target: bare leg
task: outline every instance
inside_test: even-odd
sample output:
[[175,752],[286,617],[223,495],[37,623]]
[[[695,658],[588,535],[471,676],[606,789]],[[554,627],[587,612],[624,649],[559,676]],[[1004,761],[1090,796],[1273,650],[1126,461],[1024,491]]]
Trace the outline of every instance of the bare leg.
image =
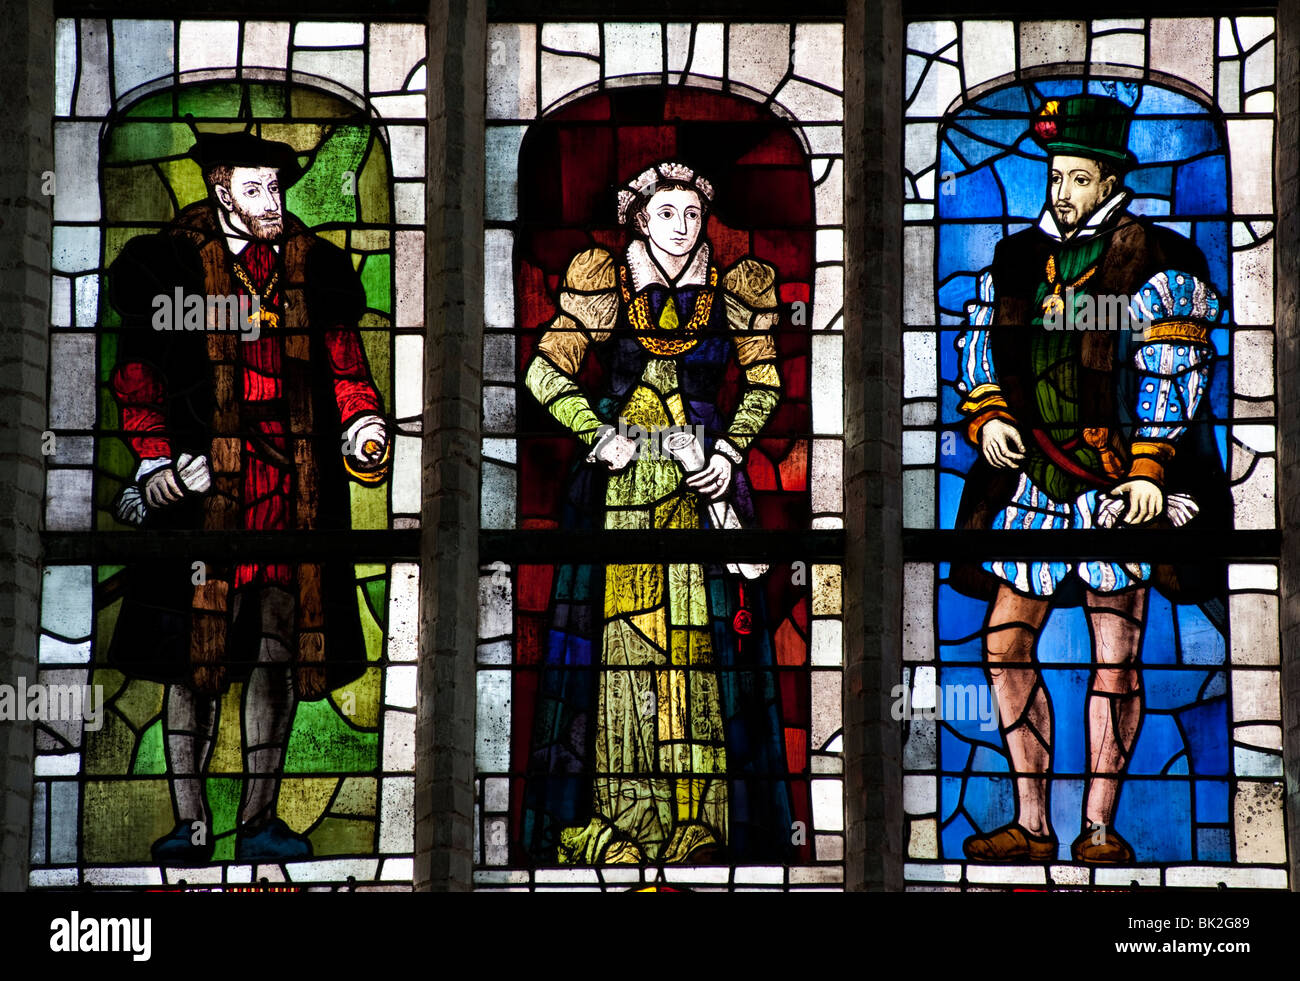
[[219,713],[219,701],[217,697],[198,694],[182,684],[167,685],[165,707],[166,740],[165,749],[177,822],[186,823],[202,822],[207,820],[203,781],[213,746],[214,735]]
[[1017,822],[1034,835],[1050,834],[1050,819],[1046,805],[1047,774],[1051,761],[1052,720],[1050,703],[1035,661],[1035,647],[1039,631],[1049,611],[1049,600],[1024,596],[1003,583],[990,609],[985,642],[989,678],[999,709],[1001,725],[1013,768],[1017,774]]
[[281,770],[297,703],[292,654],[289,644],[293,636],[295,598],[283,589],[268,587],[263,590],[261,601],[263,634],[258,653],[258,660],[244,691],[243,713],[246,783],[239,814],[240,825],[256,829],[275,816]]
[[1136,665],[1142,639],[1148,589],[1142,588],[1116,594],[1104,595],[1087,590],[1087,613],[1093,637],[1094,661],[1088,701],[1089,776],[1084,815],[1086,826],[1112,825],[1118,796],[1121,775],[1128,764],[1142,721],[1140,673]]

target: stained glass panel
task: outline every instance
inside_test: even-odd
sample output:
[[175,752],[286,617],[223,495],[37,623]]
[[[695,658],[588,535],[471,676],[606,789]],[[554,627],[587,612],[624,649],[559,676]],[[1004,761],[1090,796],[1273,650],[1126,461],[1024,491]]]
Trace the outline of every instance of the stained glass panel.
[[55,213],[47,530],[86,533],[61,542],[62,555],[95,554],[94,561],[46,566],[39,687],[85,693],[81,714],[50,717],[38,728],[32,886],[285,882],[318,887],[355,883],[408,888],[412,876],[417,565],[348,548],[348,534],[418,527],[421,399],[424,133],[423,24],[64,19],[58,23]]
[[[658,881],[698,889],[835,888],[842,880],[840,565],[810,553],[762,562],[728,554],[728,530],[791,532],[843,528],[841,27],[803,24],[492,24],[489,32],[482,518],[484,527],[514,533],[570,531],[571,562],[483,555],[478,685],[475,880],[479,888],[631,888]],[[636,552],[648,542],[709,542],[679,561]],[[617,547],[620,534],[662,532],[638,546]]]
[[906,573],[905,670],[893,707],[904,724],[909,880],[917,888],[1143,885],[1286,886],[1281,756],[1276,559],[1239,533],[1276,528],[1273,339],[1273,20],[1263,17],[1070,21],[927,21],[908,24],[905,124],[904,524],[916,532]]

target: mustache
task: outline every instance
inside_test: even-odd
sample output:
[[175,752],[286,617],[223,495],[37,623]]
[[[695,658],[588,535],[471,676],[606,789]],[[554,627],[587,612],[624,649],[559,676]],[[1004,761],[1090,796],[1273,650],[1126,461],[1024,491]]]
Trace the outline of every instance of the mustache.
[[277,239],[283,234],[284,226],[279,214],[275,216],[261,216],[245,215],[244,219],[249,232],[254,238],[264,240],[272,240]]

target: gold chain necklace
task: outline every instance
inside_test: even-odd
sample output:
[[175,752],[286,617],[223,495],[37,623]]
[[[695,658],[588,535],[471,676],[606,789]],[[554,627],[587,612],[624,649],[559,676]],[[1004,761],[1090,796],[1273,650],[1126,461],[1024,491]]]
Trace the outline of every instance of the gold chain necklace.
[[250,295],[259,298],[258,313],[248,316],[248,322],[252,324],[256,316],[259,320],[261,325],[270,328],[277,328],[279,321],[279,315],[266,309],[265,305],[278,282],[279,276],[279,270],[275,271],[266,285],[263,291],[259,291],[252,283],[238,260],[232,265],[237,276]]
[[[1064,284],[1057,281],[1057,268],[1054,256],[1049,256],[1046,265],[1046,272],[1048,283],[1053,285],[1053,292],[1044,297],[1042,304],[1044,316],[1058,316],[1064,309],[1064,301],[1061,294]],[[1074,282],[1065,288],[1074,289],[1082,285],[1095,274],[1099,266],[1094,264]]]
[[649,296],[646,291],[633,298],[629,284],[628,266],[620,266],[620,287],[623,299],[628,308],[629,319],[635,331],[638,342],[651,353],[663,357],[669,357],[684,353],[694,347],[699,342],[698,331],[709,321],[718,274],[716,267],[710,265],[707,289],[702,290],[696,301],[693,314],[680,330],[667,330],[651,323]]

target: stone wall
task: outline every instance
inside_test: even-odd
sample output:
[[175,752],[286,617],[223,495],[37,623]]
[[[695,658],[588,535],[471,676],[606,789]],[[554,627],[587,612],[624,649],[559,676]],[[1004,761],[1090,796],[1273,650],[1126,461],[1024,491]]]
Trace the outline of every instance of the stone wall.
[[[50,284],[52,199],[45,175],[53,169],[53,5],[47,0],[4,0],[0,12],[5,28],[0,34],[0,91],[6,92],[8,123],[0,132],[0,419],[4,420],[0,433],[0,681],[13,685],[20,676],[35,682],[36,671],[41,544],[39,534],[45,477],[42,436],[47,427],[46,386]],[[0,891],[26,889],[32,802],[33,727],[30,721],[0,723]]]

